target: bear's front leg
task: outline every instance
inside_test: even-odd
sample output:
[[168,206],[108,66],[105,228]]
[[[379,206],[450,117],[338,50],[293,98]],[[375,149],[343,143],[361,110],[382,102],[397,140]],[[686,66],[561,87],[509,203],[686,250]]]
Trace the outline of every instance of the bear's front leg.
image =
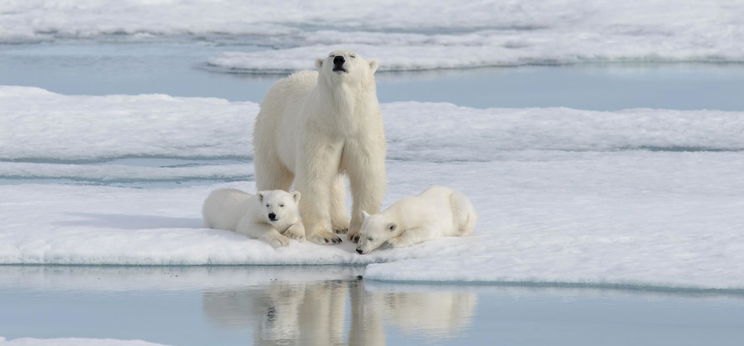
[[348,233],[350,222],[347,211],[345,200],[345,188],[343,175],[339,174],[335,179],[333,184],[331,185],[330,198],[330,208],[329,212],[333,229],[336,234],[344,234]]
[[421,242],[422,240],[418,235],[418,231],[414,229],[409,230],[403,230],[401,234],[386,241],[388,245],[394,248],[405,247]]
[[289,238],[281,234],[275,229],[268,224],[260,223],[254,223],[240,222],[236,231],[249,236],[253,238],[261,240],[276,248],[290,245],[289,244]]
[[280,234],[284,234],[283,235],[293,239],[300,240],[300,241],[305,239],[305,230],[304,226],[302,222],[297,222],[289,227]]
[[[326,139],[313,139],[307,141],[303,149],[303,156],[298,159],[299,168],[296,175],[296,188],[304,196],[300,201],[300,210],[306,233],[306,237],[311,241],[320,244],[336,244],[341,242],[340,237],[333,233],[330,215],[330,188],[334,181],[338,172],[341,149],[340,143],[334,144]],[[309,143],[327,143],[313,145]]]
[[348,174],[353,198],[352,215],[349,233],[349,239],[355,243],[359,242],[359,234],[362,224],[362,210],[370,214],[375,214],[379,212],[384,196],[386,185],[385,158],[384,137],[381,144],[364,146],[358,143],[350,143],[344,149],[344,166]]

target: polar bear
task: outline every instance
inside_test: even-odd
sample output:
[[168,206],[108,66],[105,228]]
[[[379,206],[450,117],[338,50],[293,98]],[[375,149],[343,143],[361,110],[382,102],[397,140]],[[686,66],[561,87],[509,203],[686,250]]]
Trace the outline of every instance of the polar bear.
[[477,214],[471,202],[462,193],[443,186],[432,186],[415,197],[407,197],[396,202],[379,214],[371,215],[364,211],[359,243],[356,252],[360,254],[366,254],[386,243],[393,247],[403,247],[429,240],[446,236],[463,236],[471,233],[477,220]]
[[[338,243],[342,240],[335,233],[349,233],[350,239],[357,240],[362,218],[361,211],[378,212],[384,195],[386,183],[385,162],[386,149],[382,117],[379,110],[374,74],[378,66],[377,61],[368,61],[353,51],[339,50],[330,53],[328,57],[316,60],[317,71],[299,72],[277,82],[269,91],[261,106],[254,128],[255,169],[257,189],[290,189],[292,185],[306,197],[300,204],[300,209],[309,240],[318,243]],[[353,197],[351,221],[345,209],[343,174],[348,175]]]
[[261,191],[255,196],[237,189],[229,188],[225,188],[212,191],[205,201],[202,209],[205,225],[210,228],[231,230],[266,242],[275,247],[287,246],[290,238],[301,240],[305,238],[305,232],[298,208],[298,203],[301,199],[301,193],[296,191],[291,193],[281,190]]

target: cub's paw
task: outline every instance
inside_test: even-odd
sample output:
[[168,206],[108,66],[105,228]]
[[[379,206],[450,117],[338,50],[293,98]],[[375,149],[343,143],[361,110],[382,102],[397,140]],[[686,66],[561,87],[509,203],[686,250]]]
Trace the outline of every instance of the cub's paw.
[[360,233],[358,232],[354,233],[350,233],[348,237],[348,239],[354,243],[358,243],[360,239]]
[[304,228],[296,224],[291,226],[283,232],[281,234],[292,239],[298,240],[301,241],[305,240],[305,235]]
[[342,242],[341,238],[330,232],[326,231],[321,231],[319,232],[315,232],[311,237],[310,235],[310,240],[315,243],[323,245],[324,244],[338,244]]
[[288,246],[289,244],[289,238],[285,236],[280,234],[275,234],[277,235],[273,235],[262,237],[264,238],[262,239],[275,248]]

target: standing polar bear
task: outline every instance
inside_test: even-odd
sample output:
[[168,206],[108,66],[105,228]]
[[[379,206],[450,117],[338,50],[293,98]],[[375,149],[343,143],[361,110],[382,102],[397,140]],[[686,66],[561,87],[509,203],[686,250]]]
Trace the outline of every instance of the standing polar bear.
[[403,247],[446,236],[464,236],[470,234],[473,230],[477,221],[477,214],[474,207],[468,198],[460,192],[444,186],[432,186],[418,195],[402,199],[396,202],[379,214],[370,215],[363,211],[364,218],[359,245],[356,250],[358,254],[366,254],[386,243],[393,247]]
[[[350,239],[357,239],[362,219],[362,209],[376,214],[379,209],[385,192],[386,178],[384,165],[386,148],[382,118],[379,109],[374,74],[378,66],[377,61],[368,61],[352,51],[336,50],[325,58],[316,60],[317,71],[299,72],[277,82],[269,91],[261,106],[254,129],[255,166],[257,190],[278,189],[289,190],[292,185],[306,197],[299,204],[308,239],[317,243],[338,243],[342,240],[335,233],[349,232]],[[345,209],[343,173],[348,175],[353,197],[351,221]]]

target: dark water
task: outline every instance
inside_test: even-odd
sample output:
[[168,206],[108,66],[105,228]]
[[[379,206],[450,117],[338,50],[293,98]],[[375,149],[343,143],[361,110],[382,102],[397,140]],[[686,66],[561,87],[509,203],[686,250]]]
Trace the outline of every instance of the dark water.
[[[448,102],[469,107],[550,107],[557,106],[596,110],[615,110],[627,108],[646,108],[744,110],[744,64],[611,64],[607,65],[546,66],[528,66],[516,68],[483,68],[467,70],[447,70],[401,74],[383,73],[378,75],[378,91],[381,102],[412,101]],[[227,51],[259,49],[259,47],[218,45],[207,42],[111,43],[73,41],[35,44],[0,45],[0,85],[15,85],[34,86],[65,94],[127,94],[162,93],[177,96],[217,97],[232,100],[260,101],[272,83],[283,76],[227,73],[207,68],[206,61],[220,52]],[[313,60],[309,56],[308,69]]]
[[0,335],[10,339],[18,337],[71,337],[137,339],[174,345],[499,345],[740,345],[744,337],[744,295],[715,295],[684,291],[659,292],[537,287],[446,286],[389,284],[359,279],[364,269],[351,267],[110,267],[0,266]]

